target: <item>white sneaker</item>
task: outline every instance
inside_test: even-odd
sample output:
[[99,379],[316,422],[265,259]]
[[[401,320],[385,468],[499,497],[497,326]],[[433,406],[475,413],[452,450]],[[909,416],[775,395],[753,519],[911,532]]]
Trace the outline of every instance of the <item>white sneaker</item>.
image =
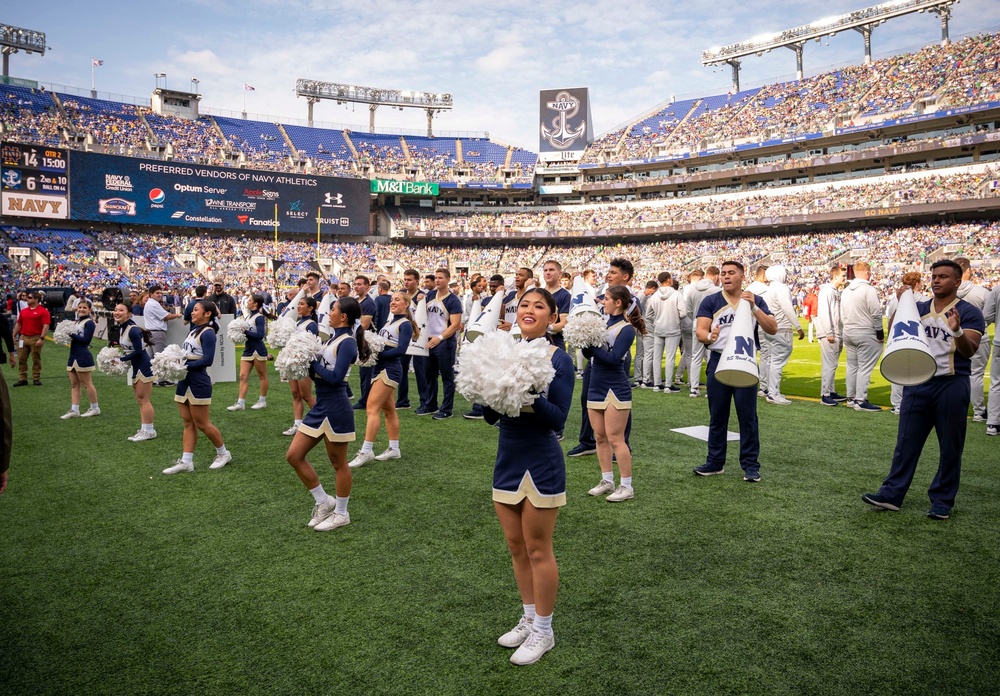
[[138,442],[155,439],[157,437],[157,433],[155,431],[145,431],[141,430],[127,440],[134,442]]
[[697,390],[690,390],[689,395],[690,398],[699,398],[699,391]]
[[282,434],[286,436],[294,436],[298,430],[298,426],[293,424],[290,428],[283,432]]
[[267,402],[258,401],[252,405],[251,408],[253,410],[258,410],[265,409],[267,406]]
[[334,512],[324,520],[314,526],[314,531],[329,531],[350,524],[350,518],[349,513],[342,514]]
[[778,405],[788,405],[792,403],[791,401],[780,394],[776,394],[774,395],[768,395],[766,398],[767,403]]
[[525,642],[531,633],[532,624],[532,620],[527,617],[522,615],[516,626],[498,638],[498,644],[503,647],[510,648],[516,648]]
[[90,407],[87,411],[80,415],[84,418],[96,416],[101,414],[100,408]]
[[599,484],[588,491],[589,495],[594,496],[599,496],[608,494],[615,490],[615,487],[613,482],[602,479]]
[[620,502],[634,498],[634,491],[632,487],[620,485],[614,492],[607,496],[606,500],[610,502]]
[[170,475],[180,473],[189,473],[194,471],[194,467],[193,463],[186,463],[180,459],[176,461],[175,465],[163,470],[162,474]]
[[373,452],[363,452],[359,451],[357,454],[349,463],[349,468],[358,468],[362,466],[366,463],[375,459],[375,456]]
[[63,420],[67,420],[81,417],[80,411],[71,410],[59,418]]
[[521,644],[510,658],[511,663],[518,665],[528,665],[533,664],[539,660],[543,655],[555,646],[554,636],[545,634],[532,630],[526,640]]
[[401,459],[401,454],[399,449],[388,448],[382,453],[376,456],[374,460],[381,461],[386,461],[396,459]]
[[213,462],[209,467],[211,469],[218,469],[222,468],[232,461],[232,453],[228,451],[224,454],[217,454],[217,455]]
[[238,402],[228,407],[227,406],[227,410],[232,412],[239,411],[245,411],[245,405]]
[[334,498],[328,496],[325,503],[316,504],[313,509],[312,516],[307,527],[313,528],[318,524],[328,518],[334,512],[336,502]]

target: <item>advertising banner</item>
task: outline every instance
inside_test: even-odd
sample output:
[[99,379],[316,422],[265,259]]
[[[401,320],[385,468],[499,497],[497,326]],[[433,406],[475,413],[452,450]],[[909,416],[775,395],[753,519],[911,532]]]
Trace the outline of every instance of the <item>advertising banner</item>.
[[543,162],[565,160],[580,160],[585,149],[593,140],[592,120],[590,115],[589,88],[574,88],[572,89],[546,90],[540,91],[539,112],[539,159]]
[[370,183],[370,192],[376,194],[408,195],[427,196],[435,196],[439,195],[439,187],[438,183],[388,180],[373,179]]
[[132,158],[74,151],[70,153],[71,217],[78,220],[218,229],[274,230],[276,223],[279,231],[316,234],[318,216],[320,233],[343,235],[369,235],[369,185],[366,180],[208,166],[188,163]]

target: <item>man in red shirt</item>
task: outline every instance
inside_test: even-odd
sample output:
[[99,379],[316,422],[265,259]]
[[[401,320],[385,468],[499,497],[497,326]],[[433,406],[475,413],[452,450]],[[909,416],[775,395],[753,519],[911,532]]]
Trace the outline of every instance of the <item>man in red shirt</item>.
[[40,305],[40,295],[36,292],[30,292],[27,297],[28,307],[20,312],[17,322],[14,328],[14,334],[17,345],[19,380],[13,387],[24,386],[28,384],[27,377],[28,357],[30,352],[33,358],[32,371],[33,385],[41,386],[41,351],[51,320],[49,311]]
[[804,313],[808,321],[808,340],[811,344],[815,339],[815,331],[814,320],[818,312],[818,296],[815,287],[810,287],[809,291],[805,298],[803,303],[805,312]]

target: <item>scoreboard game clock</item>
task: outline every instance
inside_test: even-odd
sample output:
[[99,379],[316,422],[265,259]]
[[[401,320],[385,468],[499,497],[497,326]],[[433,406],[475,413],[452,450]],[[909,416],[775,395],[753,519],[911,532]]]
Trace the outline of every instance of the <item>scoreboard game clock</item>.
[[5,143],[0,148],[0,206],[3,216],[60,219],[69,219],[69,168],[67,150],[37,145]]

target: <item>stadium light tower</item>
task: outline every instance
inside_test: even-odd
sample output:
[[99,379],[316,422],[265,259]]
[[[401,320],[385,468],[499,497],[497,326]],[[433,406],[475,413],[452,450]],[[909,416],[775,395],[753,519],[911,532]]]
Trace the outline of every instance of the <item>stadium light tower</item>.
[[46,48],[46,35],[42,32],[15,27],[7,24],[0,23],[0,52],[2,52],[2,74],[5,79],[9,77],[9,56],[23,50],[26,54],[37,53],[44,55]]
[[427,117],[427,136],[432,137],[433,116],[444,111],[450,111],[453,106],[452,95],[447,93],[434,93],[415,91],[392,90],[303,79],[296,80],[296,95],[306,97],[308,106],[308,126],[313,126],[313,105],[321,100],[332,100],[338,104],[351,103],[368,104],[370,112],[369,132],[375,133],[375,112],[379,106],[387,106],[400,109],[409,108],[419,108],[425,110]]
[[734,93],[740,90],[739,74],[742,58],[771,52],[775,48],[788,48],[796,54],[796,69],[798,81],[803,78],[803,49],[809,40],[821,41],[822,37],[831,37],[844,31],[853,30],[859,32],[864,37],[865,63],[871,63],[871,34],[876,27],[891,19],[909,14],[929,12],[940,16],[942,31],[942,46],[950,42],[948,26],[951,15],[951,7],[960,0],[891,0],[882,4],[838,16],[830,17],[802,26],[772,34],[763,35],[738,43],[718,48],[712,48],[702,52],[702,64],[706,66],[728,64],[732,68]]

